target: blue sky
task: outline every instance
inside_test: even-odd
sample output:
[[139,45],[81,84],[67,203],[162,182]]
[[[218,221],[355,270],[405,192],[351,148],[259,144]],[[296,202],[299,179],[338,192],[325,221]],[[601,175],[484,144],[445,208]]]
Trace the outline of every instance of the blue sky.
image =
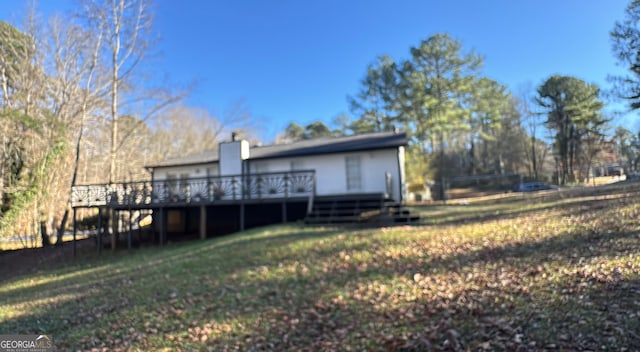
[[[485,57],[484,74],[503,83],[516,93],[526,84],[537,86],[552,74],[572,75],[609,89],[607,75],[624,72],[615,65],[608,34],[616,20],[623,20],[627,0],[553,0],[420,1],[334,0],[312,1],[237,1],[156,0],[156,24],[161,54],[156,70],[179,84],[198,82],[186,105],[208,109],[214,114],[238,99],[244,99],[261,127],[261,137],[269,142],[293,120],[303,125],[319,119],[328,123],[337,115],[349,112],[346,97],[356,93],[367,66],[378,56],[386,54],[396,59],[408,58],[409,48],[435,33],[446,32],[461,41],[467,50],[472,49]],[[25,4],[20,0],[1,0],[0,18],[12,21]],[[75,2],[68,0],[40,0],[39,8],[46,14],[70,9]],[[640,129],[634,113],[619,117],[616,123]]]

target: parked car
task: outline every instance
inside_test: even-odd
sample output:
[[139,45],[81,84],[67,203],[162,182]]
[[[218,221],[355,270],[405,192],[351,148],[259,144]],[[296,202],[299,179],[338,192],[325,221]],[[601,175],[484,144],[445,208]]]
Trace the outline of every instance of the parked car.
[[529,192],[545,190],[558,190],[558,186],[554,185],[550,185],[543,182],[526,182],[528,183],[523,183],[517,184],[515,185],[513,190],[516,192]]
[[626,175],[626,181],[640,181],[640,173],[636,173],[638,172],[634,173],[631,173]]

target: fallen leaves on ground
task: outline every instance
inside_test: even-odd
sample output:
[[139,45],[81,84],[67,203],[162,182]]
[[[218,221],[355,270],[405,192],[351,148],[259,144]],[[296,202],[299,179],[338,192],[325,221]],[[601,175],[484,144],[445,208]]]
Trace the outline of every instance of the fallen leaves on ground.
[[[95,350],[230,350],[260,351],[283,350],[478,351],[601,350],[630,351],[640,345],[640,198],[635,193],[545,207],[484,218],[470,214],[470,218],[457,224],[360,229],[305,228],[289,225],[251,231],[228,238],[177,245],[173,248],[154,248],[123,256],[103,269],[40,284],[37,278],[26,276],[1,286],[0,323],[4,332],[50,334],[60,349]],[[53,269],[45,279],[62,275]]]

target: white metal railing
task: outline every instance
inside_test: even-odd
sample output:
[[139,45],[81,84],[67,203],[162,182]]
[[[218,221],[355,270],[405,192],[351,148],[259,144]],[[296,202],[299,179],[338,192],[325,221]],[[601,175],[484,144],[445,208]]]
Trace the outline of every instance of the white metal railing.
[[121,206],[136,206],[158,204],[167,204],[246,200],[305,198],[313,199],[316,187],[315,171],[295,171],[226,176],[215,176],[200,178],[191,178],[184,180],[161,180],[110,184],[73,186],[72,191],[72,207]]

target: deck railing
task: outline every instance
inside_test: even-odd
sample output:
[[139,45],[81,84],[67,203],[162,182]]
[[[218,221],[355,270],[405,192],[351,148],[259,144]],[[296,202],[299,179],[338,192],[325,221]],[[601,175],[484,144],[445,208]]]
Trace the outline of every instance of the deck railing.
[[223,201],[260,200],[270,200],[313,197],[315,190],[315,171],[291,171],[289,172],[280,172],[227,176],[218,176],[172,180],[147,181],[110,184],[74,186],[72,190],[72,207],[123,206],[132,206],[165,205],[195,203],[213,203]]

